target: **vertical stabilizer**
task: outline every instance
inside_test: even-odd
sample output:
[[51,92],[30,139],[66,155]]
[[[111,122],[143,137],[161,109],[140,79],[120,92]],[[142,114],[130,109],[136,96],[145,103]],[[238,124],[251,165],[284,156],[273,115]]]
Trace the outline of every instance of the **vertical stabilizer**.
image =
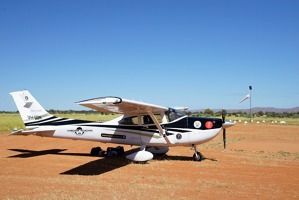
[[47,112],[27,90],[22,91],[13,92],[9,93],[11,94],[19,111],[23,121],[26,127],[30,124],[30,123],[39,121],[52,117],[52,115]]

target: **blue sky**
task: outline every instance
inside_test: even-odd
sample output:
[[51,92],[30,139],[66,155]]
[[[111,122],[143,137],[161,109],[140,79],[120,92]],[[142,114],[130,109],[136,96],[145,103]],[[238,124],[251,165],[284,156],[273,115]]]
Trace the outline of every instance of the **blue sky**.
[[81,100],[103,96],[117,96],[165,106],[187,106],[192,109],[197,108],[248,108],[249,102],[238,103],[248,92],[248,86],[252,85],[252,106],[288,108],[299,106],[299,0],[246,1],[234,0],[204,1],[162,0],[158,1],[140,0],[136,1],[96,0],[83,1],[65,0],[42,1],[0,0],[0,67],[1,71],[0,88],[0,110],[17,110],[9,93],[27,88],[46,109],[85,109],[73,103]]

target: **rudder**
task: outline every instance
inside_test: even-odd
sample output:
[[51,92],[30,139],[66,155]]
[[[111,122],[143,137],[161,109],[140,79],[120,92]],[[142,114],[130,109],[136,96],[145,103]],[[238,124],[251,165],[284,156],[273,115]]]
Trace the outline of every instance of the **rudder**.
[[30,93],[29,91],[25,90],[21,91],[13,92],[10,93],[12,96],[19,111],[23,121],[27,128],[26,124],[29,123],[42,120],[53,116],[47,112],[38,102]]

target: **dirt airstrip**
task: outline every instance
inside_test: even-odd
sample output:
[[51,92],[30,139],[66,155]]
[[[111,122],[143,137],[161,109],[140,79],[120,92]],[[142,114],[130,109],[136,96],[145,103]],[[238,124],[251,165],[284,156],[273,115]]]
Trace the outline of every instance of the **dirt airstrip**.
[[[272,199],[299,199],[299,126],[251,124],[245,125],[238,124],[227,130],[227,149],[223,152],[222,134],[218,135],[214,140],[198,147],[206,159],[201,162],[192,162],[193,151],[188,147],[172,147],[166,156],[152,160],[145,164],[132,164],[123,157],[102,158],[89,156],[90,148],[97,146],[104,148],[118,146],[114,144],[103,144],[94,142],[47,138],[32,136],[9,136],[5,133],[0,134],[0,199],[127,199]],[[137,147],[124,146],[125,150],[132,152]]]

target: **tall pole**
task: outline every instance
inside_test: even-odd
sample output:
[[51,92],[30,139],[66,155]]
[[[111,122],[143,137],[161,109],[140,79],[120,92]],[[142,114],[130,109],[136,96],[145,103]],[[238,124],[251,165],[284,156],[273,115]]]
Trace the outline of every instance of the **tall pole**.
[[251,103],[252,97],[252,93],[251,95],[252,87],[253,86],[249,86],[250,96],[250,122],[252,122],[252,109],[251,105],[252,101]]

